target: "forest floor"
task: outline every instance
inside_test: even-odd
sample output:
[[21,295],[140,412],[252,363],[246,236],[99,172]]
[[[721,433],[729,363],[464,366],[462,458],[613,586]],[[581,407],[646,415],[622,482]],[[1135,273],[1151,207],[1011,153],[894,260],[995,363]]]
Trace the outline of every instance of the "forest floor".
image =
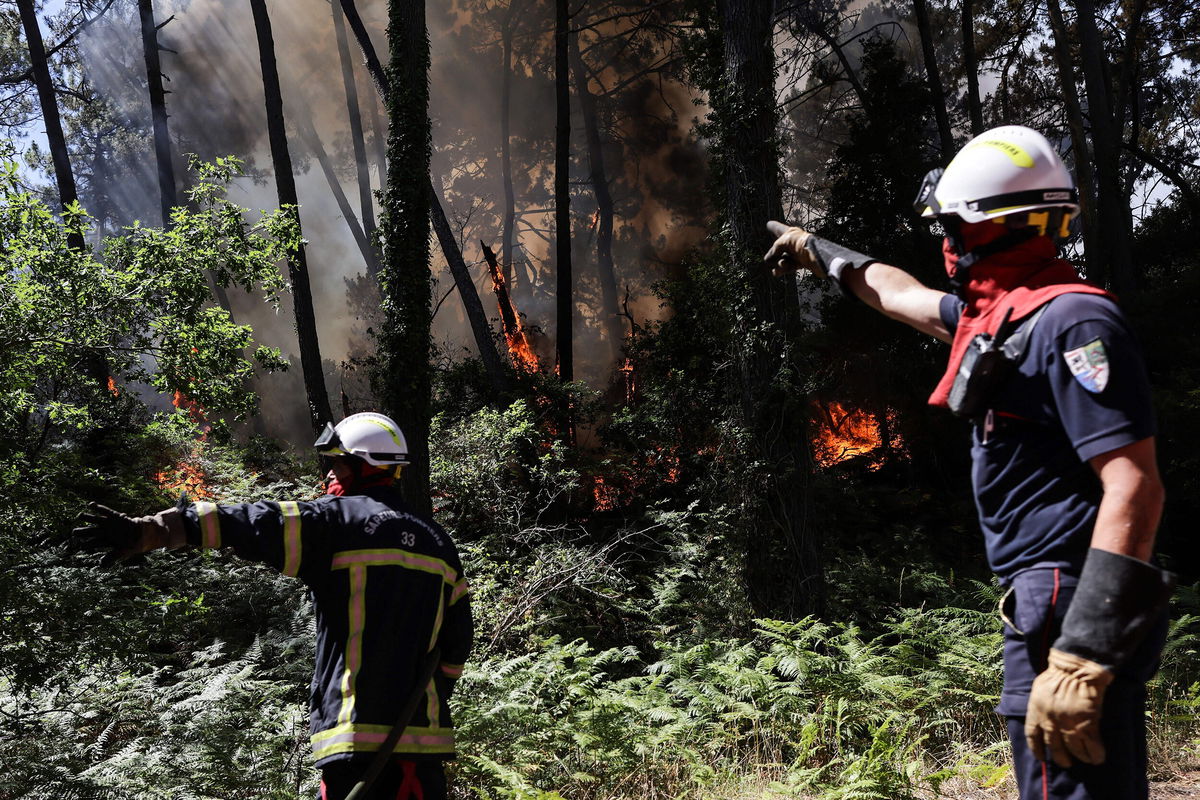
[[[1200,800],[1200,770],[1186,772],[1168,781],[1156,781],[1151,783],[1149,796],[1150,800]],[[977,787],[957,791],[952,787],[943,785],[941,794],[937,796],[942,800],[1017,800],[1018,796],[1015,784],[1007,780],[1003,785],[986,789]]]

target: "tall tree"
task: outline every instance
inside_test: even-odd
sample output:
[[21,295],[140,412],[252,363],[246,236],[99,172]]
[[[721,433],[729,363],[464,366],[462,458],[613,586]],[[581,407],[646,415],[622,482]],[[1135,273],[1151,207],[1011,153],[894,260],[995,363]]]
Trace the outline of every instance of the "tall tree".
[[317,160],[332,194],[347,224],[364,260],[367,272],[373,278],[377,278],[380,266],[378,256],[368,234],[359,220],[342,187],[331,160],[310,119],[302,118],[296,126],[302,140]]
[[389,118],[388,176],[382,223],[384,258],[381,282],[384,322],[378,338],[380,363],[374,380],[385,409],[401,424],[408,440],[411,465],[405,469],[401,484],[407,501],[421,512],[430,513],[428,435],[431,410],[431,288],[429,234],[432,193],[429,172],[431,152],[431,126],[428,112],[430,55],[424,0],[389,0],[387,36],[391,55],[386,77],[388,91],[386,104]]
[[913,0],[913,7],[918,26],[930,98],[934,110],[942,153],[945,160],[951,158],[955,150],[943,86],[936,58],[936,54],[926,0]]
[[619,352],[624,335],[619,309],[612,246],[613,242],[614,208],[605,167],[595,100],[590,91],[588,72],[580,53],[577,36],[572,36],[570,40],[572,67],[586,138],[590,170],[590,178],[597,204],[596,252],[602,303],[602,312],[610,349],[615,353]]
[[1105,54],[1096,19],[1096,9],[1092,0],[1076,0],[1080,53],[1095,160],[1100,250],[1098,277],[1119,292],[1127,292],[1134,288],[1132,255],[1130,238],[1132,221],[1128,194],[1125,190],[1121,175],[1120,148],[1121,134],[1116,118],[1110,83],[1105,74]]
[[979,135],[984,131],[982,105],[979,86],[979,73],[978,60],[975,43],[975,33],[974,0],[962,0],[961,19],[963,63],[966,82],[966,99],[972,137]]
[[[508,381],[500,365],[500,360],[476,290],[459,247],[450,228],[448,220],[428,172],[424,177],[429,193],[429,217],[465,308],[483,362],[497,396],[503,396],[509,389]],[[382,67],[360,17],[352,0],[341,0],[342,7],[363,53],[368,69],[382,98],[390,105],[392,80]],[[381,165],[392,162],[389,158],[380,160]]]
[[732,284],[739,289],[738,307],[742,413],[764,472],[754,511],[757,517],[746,550],[751,602],[760,613],[800,616],[821,611],[824,603],[824,577],[818,532],[807,523],[809,458],[802,388],[794,378],[797,366],[789,362],[788,335],[793,332],[798,311],[796,295],[762,268],[761,255],[769,245],[764,222],[782,217],[776,130],[778,120],[775,87],[776,68],[772,44],[774,13],[773,0],[719,0],[718,9],[720,73],[710,94],[714,140],[714,170],[720,177],[726,209],[726,253]]
[[1074,63],[1071,57],[1069,36],[1059,0],[1047,0],[1048,15],[1050,20],[1054,54],[1074,156],[1075,173],[1081,198],[1082,234],[1084,242],[1083,256],[1087,265],[1085,271],[1088,276],[1095,276],[1099,270],[1094,265],[1100,261],[1099,229],[1096,204],[1095,176],[1091,152],[1086,133],[1086,123],[1078,92]]
[[[51,153],[60,203],[63,209],[78,201],[77,190],[47,56],[36,13],[34,0],[16,0],[27,43],[31,65],[32,76],[36,87],[46,131],[48,145]],[[76,231],[69,234],[68,243],[73,249],[82,250],[85,246],[82,233]]]
[[365,139],[357,87],[345,27],[344,13],[339,2],[331,2],[331,8],[346,100],[351,142],[355,160],[361,220],[364,233],[373,245],[376,228],[374,206],[365,143]]
[[177,203],[176,187],[168,125],[165,94],[159,54],[159,46],[152,0],[137,0],[152,119],[158,180],[160,196],[162,225],[170,228],[171,211]]
[[568,45],[570,14],[567,0],[555,0],[555,82],[556,116],[554,200],[555,215],[556,313],[556,349],[560,378],[564,381],[573,381],[573,340],[574,304],[571,253],[570,206],[570,82],[568,60]]
[[[264,92],[269,144],[280,206],[294,208],[299,226],[299,203],[287,139],[281,90],[271,23],[265,0],[250,0],[256,32]],[[305,247],[302,242],[288,261],[301,365],[312,424],[317,432],[333,418],[323,374]]]
[[511,132],[513,60],[513,40],[518,19],[518,11],[522,5],[522,0],[510,0],[501,29],[502,70],[499,114],[500,118],[501,176],[504,195],[501,230],[501,267],[506,285],[512,285],[515,226],[515,200],[512,173]]

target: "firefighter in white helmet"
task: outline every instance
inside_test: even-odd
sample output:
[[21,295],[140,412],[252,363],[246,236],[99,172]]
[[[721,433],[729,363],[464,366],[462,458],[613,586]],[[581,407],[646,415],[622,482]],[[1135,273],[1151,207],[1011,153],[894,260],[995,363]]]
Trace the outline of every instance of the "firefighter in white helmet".
[[967,143],[946,168],[928,174],[916,202],[917,213],[939,221],[945,232],[943,254],[952,294],[927,287],[902,270],[780,222],[767,223],[776,240],[764,259],[780,274],[806,268],[879,311],[951,345],[948,366],[929,400],[972,421],[973,488],[990,565],[1008,591],[1003,602],[1005,683],[997,711],[1007,718],[1021,798],[1146,798],[1145,683],[1153,674],[1165,635],[1165,608],[1174,578],[1150,563],[1164,496],[1155,460],[1155,430],[1146,368],[1128,325],[1109,293],[1082,280],[1056,250],[1080,207],[1072,179],[1052,145],[1041,134],[1020,125],[989,130]]
[[[467,585],[454,543],[442,528],[406,506],[394,484],[409,457],[405,436],[395,421],[379,413],[359,413],[327,427],[314,446],[329,463],[326,496],[314,501],[286,502],[264,501],[243,504],[185,503],[149,517],[134,518],[94,505],[77,533],[109,542],[119,559],[162,547],[228,548],[305,582],[312,591],[317,628],[316,661],[310,696],[311,738],[316,764],[322,773],[322,800],[343,800],[377,764],[377,775],[356,797],[408,800],[435,800],[447,796],[442,762],[454,757],[455,747],[448,700],[470,650],[473,631]],[[397,735],[393,753],[378,754],[393,729]],[[420,695],[415,708],[405,700]]]

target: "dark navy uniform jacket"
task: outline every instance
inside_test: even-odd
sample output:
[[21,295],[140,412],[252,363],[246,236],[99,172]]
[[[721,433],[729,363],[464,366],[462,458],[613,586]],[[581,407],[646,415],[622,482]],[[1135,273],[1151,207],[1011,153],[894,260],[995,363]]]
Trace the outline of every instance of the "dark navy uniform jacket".
[[443,661],[395,752],[408,759],[448,759],[454,756],[454,740],[448,700],[470,649],[473,630],[466,583],[455,544],[439,526],[410,512],[395,489],[377,486],[360,495],[328,496],[309,502],[261,502],[233,505],[194,503],[184,515],[189,543],[204,548],[230,547],[242,557],[270,565],[286,575],[299,578],[311,589],[316,615],[316,662],[310,697],[312,745],[317,766],[375,752],[391,730],[414,687],[422,660],[437,645]]
[[[1100,295],[1069,293],[1050,300],[1036,325],[1018,370],[997,393],[986,421],[973,426],[972,460],[974,493],[990,566],[1005,584],[1015,574],[1034,565],[1060,567],[1077,573],[1089,546],[1102,489],[1088,459],[1155,435],[1149,381],[1140,350],[1120,310],[1109,298]],[[960,299],[947,294],[940,305],[942,321],[953,333],[964,306]]]

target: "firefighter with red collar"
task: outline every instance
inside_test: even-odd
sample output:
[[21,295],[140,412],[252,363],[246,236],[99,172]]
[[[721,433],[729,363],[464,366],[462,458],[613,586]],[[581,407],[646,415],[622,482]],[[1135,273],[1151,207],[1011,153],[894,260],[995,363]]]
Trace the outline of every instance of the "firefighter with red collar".
[[[244,504],[184,503],[149,517],[133,518],[93,505],[78,533],[109,542],[119,559],[162,547],[232,548],[239,556],[266,564],[305,583],[311,589],[316,618],[316,661],[310,696],[311,738],[316,764],[322,773],[321,800],[343,800],[372,772],[372,780],[354,794],[355,800],[437,800],[446,796],[443,762],[455,756],[454,734],[448,701],[471,647],[473,631],[467,585],[455,544],[437,524],[418,515],[405,504],[394,484],[408,457],[406,438],[394,421],[380,413],[360,413],[328,426],[314,447],[331,462],[326,496],[314,501],[283,502],[265,501]],[[394,754],[378,755],[394,739]]]
[[1150,563],[1164,496],[1155,458],[1155,430],[1148,379],[1139,347],[1110,294],[1081,280],[1056,251],[1079,207],[1074,183],[1056,151],[1044,137],[1027,127],[1007,126],[989,130],[967,143],[946,168],[929,173],[918,197],[917,212],[940,223],[945,231],[944,260],[954,293],[928,288],[904,271],[781,222],[767,224],[776,240],[764,259],[780,274],[806,268],[884,314],[950,344],[949,364],[929,401],[972,419],[972,485],[990,565],[1007,591],[1003,604],[1005,683],[997,712],[1007,718],[1021,798],[1146,798],[1145,683],[1153,675],[1165,636],[1167,603],[1174,577]]

